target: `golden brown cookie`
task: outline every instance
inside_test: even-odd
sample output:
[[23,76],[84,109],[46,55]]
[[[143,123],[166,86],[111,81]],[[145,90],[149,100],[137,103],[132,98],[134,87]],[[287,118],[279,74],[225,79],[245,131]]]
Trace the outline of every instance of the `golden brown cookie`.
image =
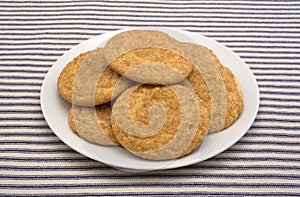
[[169,50],[157,47],[145,47],[143,48],[136,48],[126,52],[122,54],[115,59],[110,63],[110,68],[119,74],[137,82],[145,84],[164,84],[164,85],[177,83],[183,80],[188,77],[191,72],[193,66],[185,57],[174,51]]
[[220,73],[224,82],[226,93],[226,114],[223,128],[227,128],[228,127],[232,124],[234,123],[241,113],[243,109],[243,94],[239,83],[237,79],[231,71],[230,69],[225,66],[223,66],[216,55],[211,50],[207,49],[211,56],[213,58],[217,65]]
[[115,138],[112,131],[111,124],[111,104],[110,103],[92,107],[83,107],[74,105],[70,108],[68,117],[70,128],[82,138],[92,143],[103,145],[117,145],[119,144]]
[[[60,75],[58,79],[58,91],[61,96],[67,101],[71,103],[83,106],[90,106],[99,105],[110,101],[131,85],[131,82],[124,78],[120,78],[120,76],[109,68],[108,68],[103,56],[103,48],[98,48],[98,49],[81,54],[75,58],[69,63],[65,66]],[[118,87],[115,86],[118,81]]]
[[223,129],[224,121],[226,114],[226,94],[224,82],[218,68],[217,64],[208,52],[205,47],[198,45],[190,43],[181,43],[182,47],[177,50],[181,50],[181,52],[194,66],[193,70],[189,77],[187,81],[191,83],[194,88],[196,93],[203,101],[206,106],[211,109],[208,113],[211,117],[209,128],[209,133],[219,131]]
[[125,31],[118,34],[112,37],[106,44],[104,48],[104,56],[108,64],[112,63],[111,62],[122,54],[137,48],[154,47],[166,48],[167,49],[172,50],[174,44],[175,45],[179,43],[173,38],[167,34],[163,32],[154,30],[132,30],[130,31]]
[[197,95],[203,100],[204,104],[209,108],[211,108],[211,112],[208,112],[208,116],[210,113],[211,119],[209,128],[208,133],[212,133],[220,131],[226,128],[235,122],[235,121],[239,116],[242,111],[243,107],[243,97],[241,89],[237,79],[229,69],[221,64],[217,56],[209,49],[203,46],[187,43],[182,43],[186,48],[186,56],[193,64],[195,66],[187,81],[193,86]]
[[117,140],[124,148],[141,157],[153,160],[164,160],[178,158],[190,153],[198,147],[206,136],[210,117],[207,114],[207,110],[200,99],[197,97],[192,88],[179,85],[165,86],[142,85],[138,87],[132,87],[123,92],[117,99],[113,106],[112,113],[112,129]]

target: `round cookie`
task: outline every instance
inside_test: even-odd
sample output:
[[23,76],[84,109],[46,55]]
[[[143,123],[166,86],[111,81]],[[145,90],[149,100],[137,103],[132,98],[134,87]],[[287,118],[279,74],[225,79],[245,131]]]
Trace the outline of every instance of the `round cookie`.
[[143,48],[136,48],[126,52],[122,54],[115,59],[110,63],[110,68],[119,74],[137,82],[145,84],[172,84],[177,83],[183,80],[188,77],[191,72],[193,65],[183,56],[176,52],[169,50],[157,47],[147,47]]
[[[60,74],[57,85],[59,94],[67,101],[74,104],[84,106],[93,106],[102,104],[110,101],[131,85],[130,81],[124,78],[120,78],[120,76],[109,68],[106,63],[103,56],[103,48],[97,48],[96,50],[90,51],[79,55],[66,65]],[[118,81],[118,87],[115,86]]]
[[74,105],[70,108],[68,117],[70,128],[82,138],[92,143],[102,145],[117,145],[119,144],[115,138],[112,131],[111,124],[111,104],[110,103],[106,104],[100,105],[94,108],[92,107],[84,107]]
[[153,47],[159,47],[172,50],[173,46],[178,44],[177,40],[176,40],[167,34],[160,31],[152,30],[133,30],[129,31],[125,31],[118,34],[109,39],[104,48],[104,56],[108,64],[109,64],[118,57],[122,54],[134,49],[138,48]]
[[187,79],[191,84],[194,88],[196,93],[199,97],[210,110],[208,114],[211,118],[209,129],[209,133],[222,130],[224,125],[224,121],[226,114],[226,92],[224,82],[218,68],[217,64],[208,52],[204,46],[202,46],[190,43],[181,43],[181,47],[177,49],[194,65],[192,72]]
[[147,159],[156,160],[164,160],[178,158],[190,153],[198,147],[206,136],[209,122],[209,116],[207,116],[207,110],[200,99],[196,96],[192,88],[179,85],[163,86],[142,85],[129,88],[119,96],[113,106],[112,113],[112,126],[113,132],[117,140],[123,147],[134,154]]
[[226,115],[225,117],[223,129],[227,128],[228,127],[235,122],[241,113],[243,109],[243,94],[239,83],[237,79],[231,71],[230,69],[225,66],[222,65],[219,60],[217,56],[211,50],[207,49],[207,50],[216,63],[218,67],[220,73],[224,82],[226,93]]

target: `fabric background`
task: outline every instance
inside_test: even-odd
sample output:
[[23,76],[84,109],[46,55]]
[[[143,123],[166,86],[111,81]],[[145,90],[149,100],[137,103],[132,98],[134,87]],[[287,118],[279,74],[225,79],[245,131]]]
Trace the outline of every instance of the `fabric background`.
[[[25,196],[29,195],[66,196],[82,195],[87,196],[134,196],[143,195],[160,196],[164,195],[175,196],[199,195],[300,196],[300,1],[173,1],[169,0],[155,1],[116,0],[110,1],[82,1],[70,0],[22,1],[0,0],[0,196],[12,195]],[[224,152],[206,161],[179,169],[140,173],[131,173],[119,171],[85,157],[74,151],[57,138],[47,125],[42,114],[40,104],[40,91],[44,76],[58,58],[72,47],[89,38],[106,32],[133,26],[153,26],[174,27],[200,34],[216,40],[230,48],[240,56],[252,70],[258,82],[261,96],[259,112],[253,126],[239,142]]]

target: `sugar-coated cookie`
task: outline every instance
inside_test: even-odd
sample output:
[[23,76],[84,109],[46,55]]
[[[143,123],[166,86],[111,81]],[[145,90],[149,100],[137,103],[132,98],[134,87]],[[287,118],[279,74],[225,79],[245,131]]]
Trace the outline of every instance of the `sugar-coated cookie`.
[[171,50],[172,50],[173,46],[174,45],[178,44],[177,40],[176,40],[167,34],[163,32],[154,30],[133,30],[129,31],[125,31],[118,34],[109,39],[104,48],[104,56],[108,64],[109,64],[118,57],[122,54],[127,52],[133,49],[139,48],[152,47],[158,47],[165,48]]
[[[120,78],[118,74],[112,71],[107,65],[105,60],[103,56],[103,48],[98,48],[98,49],[81,54],[75,58],[65,66],[60,75],[58,79],[58,91],[61,96],[67,101],[74,104],[84,106],[93,106],[102,104],[110,101],[131,85],[130,81],[124,78]],[[115,86],[118,81],[118,87]]]
[[174,51],[157,47],[145,47],[143,48],[136,48],[126,52],[122,54],[115,59],[110,63],[110,68],[119,74],[125,77],[143,84],[164,84],[164,85],[177,83],[183,80],[188,77],[191,72],[193,65],[185,57],[178,53]]
[[71,129],[76,133],[82,138],[92,143],[103,145],[117,145],[119,144],[115,138],[112,131],[111,124],[111,103],[101,105],[94,107],[85,107],[73,105],[70,109],[68,118]]
[[224,122],[223,129],[227,128],[228,127],[235,122],[240,115],[243,109],[243,94],[239,83],[237,79],[230,69],[227,67],[222,65],[217,56],[211,50],[207,49],[213,59],[216,63],[218,67],[218,69],[221,75],[224,82],[226,93],[226,114]]
[[117,99],[113,106],[112,113],[112,126],[113,132],[117,140],[127,150],[141,157],[153,160],[164,160],[178,158],[190,153],[200,145],[207,133],[210,116],[207,116],[207,110],[200,99],[196,95],[192,88],[179,85],[164,86],[142,85],[137,87],[132,87],[123,92]]
[[224,82],[218,68],[217,64],[211,56],[206,49],[206,47],[190,43],[181,43],[181,47],[179,49],[185,56],[194,66],[193,70],[189,77],[187,81],[191,83],[194,88],[197,95],[203,100],[204,104],[212,110],[208,112],[211,117],[209,128],[209,132],[219,131],[223,129],[224,122],[226,114],[226,94]]

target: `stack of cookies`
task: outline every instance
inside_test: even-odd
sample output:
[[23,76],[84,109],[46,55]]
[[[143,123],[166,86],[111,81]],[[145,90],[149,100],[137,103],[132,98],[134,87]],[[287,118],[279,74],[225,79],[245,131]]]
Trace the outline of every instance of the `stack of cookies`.
[[163,32],[150,30],[134,30],[120,33],[111,38],[106,44],[104,48],[100,48],[81,54],[65,66],[58,79],[58,91],[62,98],[72,104],[69,113],[69,123],[72,130],[85,140],[100,145],[116,145],[121,146],[135,155],[152,160],[165,160],[178,158],[189,154],[199,146],[208,133],[221,131],[235,122],[243,108],[243,95],[239,84],[236,78],[228,68],[222,65],[216,55],[206,47],[190,43],[180,42]]

